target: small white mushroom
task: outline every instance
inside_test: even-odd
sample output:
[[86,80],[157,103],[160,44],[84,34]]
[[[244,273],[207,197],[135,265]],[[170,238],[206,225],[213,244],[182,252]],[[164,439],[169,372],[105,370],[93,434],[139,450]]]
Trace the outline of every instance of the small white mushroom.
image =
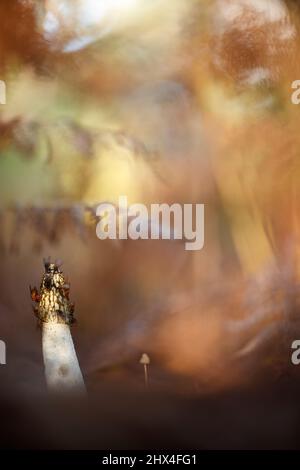
[[150,364],[150,360],[149,356],[145,353],[143,353],[141,357],[140,362],[144,367],[144,373],[145,385],[147,388],[149,383],[148,376],[148,365]]

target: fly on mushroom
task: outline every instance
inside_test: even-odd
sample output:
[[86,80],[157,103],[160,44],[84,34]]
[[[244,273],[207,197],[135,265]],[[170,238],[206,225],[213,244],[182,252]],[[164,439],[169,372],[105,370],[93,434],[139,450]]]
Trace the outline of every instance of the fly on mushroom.
[[71,325],[75,323],[74,314],[74,304],[70,302],[69,297],[70,286],[63,274],[61,270],[61,262],[57,261],[53,262],[49,258],[44,260],[45,271],[42,278],[39,293],[36,287],[30,287],[31,298],[37,305],[34,306],[34,312],[37,317],[40,325],[41,323],[49,321]]

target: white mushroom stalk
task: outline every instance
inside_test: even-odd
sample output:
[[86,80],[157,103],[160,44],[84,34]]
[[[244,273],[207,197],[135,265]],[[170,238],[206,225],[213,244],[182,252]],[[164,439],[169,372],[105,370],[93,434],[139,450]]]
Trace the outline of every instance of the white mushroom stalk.
[[67,392],[84,394],[86,391],[84,382],[71,335],[70,327],[75,321],[73,316],[74,306],[69,300],[69,286],[66,282],[64,276],[57,263],[52,263],[48,260],[44,261],[45,269],[40,288],[40,293],[34,288],[30,288],[32,300],[38,304],[34,307],[34,311],[42,328],[42,346],[46,381],[49,390],[56,393],[65,393]]
[[144,369],[144,375],[145,385],[147,389],[149,384],[148,373],[148,367],[150,363],[150,359],[148,355],[145,353],[143,353],[141,359],[140,358],[140,363],[143,365]]

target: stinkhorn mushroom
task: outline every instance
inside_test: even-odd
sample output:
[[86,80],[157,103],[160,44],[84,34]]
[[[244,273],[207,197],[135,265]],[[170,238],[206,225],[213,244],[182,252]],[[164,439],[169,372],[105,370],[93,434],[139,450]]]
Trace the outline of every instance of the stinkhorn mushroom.
[[46,380],[49,390],[58,393],[70,392],[85,393],[85,385],[75,350],[71,334],[70,327],[75,321],[74,316],[74,306],[69,299],[69,284],[67,283],[58,263],[52,263],[49,259],[44,261],[45,272],[42,278],[39,292],[35,287],[30,289],[32,300],[38,304],[34,306],[34,311],[39,324],[42,328],[42,346]]

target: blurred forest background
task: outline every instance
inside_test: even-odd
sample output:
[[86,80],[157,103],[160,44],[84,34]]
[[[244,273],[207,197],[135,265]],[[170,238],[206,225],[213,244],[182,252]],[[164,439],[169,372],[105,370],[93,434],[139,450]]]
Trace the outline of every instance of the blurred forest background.
[[[7,365],[0,368],[3,417],[18,422],[6,431],[5,446],[124,446],[227,447],[296,447],[299,424],[299,370],[291,364],[291,342],[299,337],[300,219],[299,108],[291,103],[292,82],[300,78],[300,4],[295,0],[0,0],[0,79],[6,81],[6,105],[0,105],[0,338],[7,342]],[[76,428],[68,415],[65,428],[56,436],[56,413],[42,413],[46,406],[42,397],[45,391],[40,334],[32,313],[28,285],[40,283],[43,255],[64,260],[63,271],[69,277],[78,323],[72,330],[80,362],[98,417],[95,434],[85,409]],[[205,203],[205,247],[199,252],[184,251],[184,244],[177,241],[99,241],[95,232],[95,208],[101,201],[118,202],[119,195],[127,195],[129,202]],[[144,351],[150,355],[149,390],[145,397],[143,371],[138,359]],[[34,416],[34,440],[23,441],[24,421]],[[146,405],[152,416],[141,411]],[[44,432],[38,432],[42,418]]]

